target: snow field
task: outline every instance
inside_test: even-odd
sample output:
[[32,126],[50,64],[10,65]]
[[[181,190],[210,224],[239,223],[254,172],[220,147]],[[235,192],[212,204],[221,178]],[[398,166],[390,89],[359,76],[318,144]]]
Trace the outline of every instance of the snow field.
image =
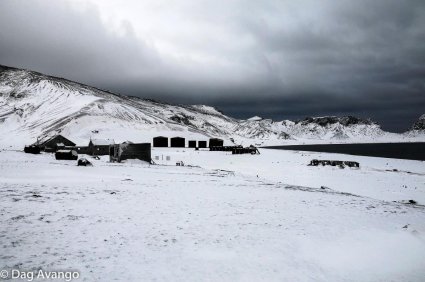
[[[162,149],[174,159],[186,155],[203,167],[154,166],[136,161],[119,164],[108,163],[106,158],[93,161],[94,167],[77,167],[75,161],[56,161],[51,154],[32,155],[19,152],[2,151],[0,161],[0,249],[0,266],[24,269],[76,269],[80,271],[82,281],[318,281],[422,281],[425,274],[425,215],[423,207],[402,204],[344,193],[335,188],[329,189],[311,188],[284,184],[271,177],[279,168],[263,168],[262,173],[257,179],[254,171],[244,171],[256,156],[239,156],[231,161],[239,170],[227,171],[232,156],[214,157],[215,152],[199,152],[202,158],[196,159],[194,153]],[[269,162],[269,154],[262,150],[262,154],[255,161],[257,168]],[[408,168],[421,173],[421,168],[410,162]],[[290,162],[304,162],[296,153]],[[220,170],[213,169],[221,158],[223,163]],[[273,157],[280,153],[272,151]],[[376,179],[370,178],[372,186]],[[369,174],[374,175],[371,166]]]

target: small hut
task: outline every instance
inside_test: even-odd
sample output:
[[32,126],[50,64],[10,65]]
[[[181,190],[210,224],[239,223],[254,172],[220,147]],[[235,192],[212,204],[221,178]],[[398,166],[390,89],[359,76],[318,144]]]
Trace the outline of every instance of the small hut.
[[168,138],[163,136],[158,136],[153,138],[153,147],[168,147]]
[[209,142],[209,146],[210,148],[213,147],[222,147],[224,143],[225,142],[221,139],[217,138],[210,138]]
[[41,150],[40,146],[36,145],[28,145],[30,146],[25,146],[24,148],[24,152],[27,153],[36,154],[40,154]]
[[188,147],[191,148],[196,148],[196,140],[189,140],[188,143]]
[[93,156],[105,155],[109,155],[109,149],[110,145],[116,144],[115,143],[113,139],[91,139],[88,146],[89,150]]
[[56,160],[76,160],[78,159],[78,155],[76,151],[74,150],[58,150],[57,152],[56,150],[55,156]]
[[171,139],[171,143],[170,147],[185,147],[185,138],[181,137],[174,137],[172,138]]

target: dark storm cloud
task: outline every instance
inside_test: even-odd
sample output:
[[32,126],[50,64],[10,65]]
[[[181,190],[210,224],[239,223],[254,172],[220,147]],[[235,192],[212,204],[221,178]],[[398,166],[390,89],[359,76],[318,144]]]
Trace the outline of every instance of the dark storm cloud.
[[154,49],[150,48],[142,41],[135,38],[130,26],[122,36],[118,36],[107,31],[102,24],[97,10],[91,6],[87,10],[78,12],[65,3],[58,1],[21,1],[0,1],[0,60],[2,64],[9,64],[15,66],[28,68],[86,82],[107,81],[114,78],[114,73],[120,72],[121,78],[127,77],[131,80],[133,69],[153,67],[158,64],[159,59]]
[[240,118],[257,115],[259,107],[268,109],[263,115],[265,117],[279,120],[284,119],[299,120],[307,116],[344,115],[352,115],[364,118],[370,118],[382,125],[383,129],[392,131],[396,131],[400,128],[404,130],[408,127],[418,118],[418,114],[424,111],[425,96],[421,95],[413,97],[405,98],[397,94],[386,94],[384,98],[379,95],[367,97],[345,97],[329,95],[324,94],[320,95],[313,94],[309,95],[304,94],[271,98],[260,100],[252,98],[246,99],[243,103],[240,99],[212,102],[216,107],[222,111],[235,113],[234,116]]
[[[19,1],[2,0],[0,4],[0,64],[24,67],[75,80],[124,94],[134,95],[180,103],[206,103],[215,105],[226,113],[241,118],[259,115],[276,119],[293,118],[315,115],[354,115],[376,119],[387,130],[404,131],[417,117],[425,112],[425,2],[387,0],[361,1],[189,1],[179,4],[157,1],[166,5],[149,18],[149,12],[123,22],[117,34],[102,20],[100,7],[108,0],[76,9],[66,1]],[[154,32],[146,36],[141,30],[150,23]],[[140,13],[149,8],[137,0],[135,5]]]

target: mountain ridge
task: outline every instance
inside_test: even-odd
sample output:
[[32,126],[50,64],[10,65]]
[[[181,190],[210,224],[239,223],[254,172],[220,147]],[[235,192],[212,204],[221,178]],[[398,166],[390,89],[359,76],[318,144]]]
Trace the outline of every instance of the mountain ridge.
[[374,121],[349,116],[345,117],[309,117],[299,121],[275,121],[257,117],[246,120],[240,120],[227,116],[212,106],[202,105],[177,105],[139,97],[121,95],[69,80],[32,71],[9,67],[0,65],[0,133],[7,137],[0,138],[0,142],[16,144],[13,139],[28,143],[39,137],[60,133],[65,134],[81,143],[90,138],[114,138],[118,140],[129,140],[149,142],[153,136],[160,134],[170,137],[180,135],[189,139],[206,139],[210,137],[224,138],[227,144],[233,144],[232,139],[238,144],[281,144],[285,142],[312,142],[354,140],[360,141],[378,139],[385,137],[405,137],[385,132]]

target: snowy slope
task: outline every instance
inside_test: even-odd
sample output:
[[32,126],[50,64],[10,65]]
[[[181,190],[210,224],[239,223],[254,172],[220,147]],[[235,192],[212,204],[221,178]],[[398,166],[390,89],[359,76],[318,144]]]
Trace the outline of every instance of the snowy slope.
[[197,138],[206,138],[210,136],[227,136],[238,122],[207,106],[180,106],[157,102],[150,100],[116,95],[63,79],[51,77],[34,72],[2,67],[0,75],[0,113],[2,141],[13,141],[18,136],[26,142],[33,142],[38,137],[59,132],[82,142],[95,135],[102,137],[109,137],[121,140],[132,138],[138,141],[150,141],[152,136],[160,132],[166,135],[180,135]]
[[19,146],[34,142],[39,138],[60,133],[83,145],[91,138],[112,138],[119,142],[129,140],[137,142],[150,142],[153,136],[162,135],[170,137],[179,136],[201,140],[206,140],[210,137],[219,137],[224,139],[226,144],[232,144],[231,137],[238,144],[248,145],[254,143],[260,145],[280,144],[294,142],[314,142],[332,140],[343,142],[406,139],[410,135],[397,135],[383,132],[377,124],[350,117],[340,118],[331,117],[311,118],[296,122],[288,121],[277,122],[257,117],[246,120],[239,120],[229,117],[212,107],[203,105],[173,105],[146,99],[118,95],[64,79],[44,75],[36,72],[0,66],[0,145],[5,146]]

